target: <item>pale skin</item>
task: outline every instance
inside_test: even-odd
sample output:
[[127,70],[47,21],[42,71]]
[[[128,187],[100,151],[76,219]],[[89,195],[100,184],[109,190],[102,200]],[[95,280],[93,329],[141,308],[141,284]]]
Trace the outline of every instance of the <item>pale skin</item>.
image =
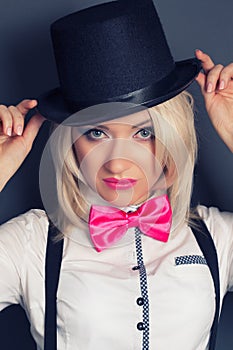
[[[85,181],[92,190],[97,193],[106,201],[116,206],[127,206],[133,204],[139,204],[147,199],[150,195],[150,191],[162,190],[170,186],[169,179],[164,177],[162,165],[156,159],[156,147],[153,127],[147,111],[144,111],[127,116],[118,118],[112,121],[102,122],[96,125],[73,128],[73,135],[74,147],[79,167]],[[124,180],[127,184],[131,179],[135,185],[123,187],[111,185],[111,181],[106,181],[106,179]]]
[[[38,104],[36,100],[23,100],[18,105],[6,107],[0,104],[0,191],[4,188],[7,183],[21,165],[30,151],[36,136],[41,126],[45,120],[43,116],[37,113],[31,118],[26,127],[24,127],[24,120],[27,113]],[[201,60],[204,73],[201,72],[196,79],[201,89],[205,102],[206,109],[213,125],[217,132],[229,149],[233,152],[233,63],[226,66],[219,65],[215,65],[210,57],[200,50],[196,50],[196,57]]]

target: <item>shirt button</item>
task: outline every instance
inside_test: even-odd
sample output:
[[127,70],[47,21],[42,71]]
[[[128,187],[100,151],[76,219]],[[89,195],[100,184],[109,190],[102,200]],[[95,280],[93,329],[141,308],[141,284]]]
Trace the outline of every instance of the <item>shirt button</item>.
[[142,306],[144,303],[144,299],[141,297],[140,296],[137,300],[137,304],[140,306]]
[[145,329],[144,326],[143,322],[139,322],[137,325],[137,329],[141,331],[143,331]]

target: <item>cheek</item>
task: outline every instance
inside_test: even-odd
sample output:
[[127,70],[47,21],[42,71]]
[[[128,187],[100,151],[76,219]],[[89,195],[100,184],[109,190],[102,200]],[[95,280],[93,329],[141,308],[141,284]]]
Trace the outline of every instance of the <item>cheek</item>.
[[[93,188],[96,184],[96,180],[105,170],[104,165],[115,159],[122,159],[125,164],[130,164],[130,166],[125,166],[125,176],[129,175],[131,176],[136,175],[143,178],[148,184],[148,186],[152,186],[161,174],[162,168],[155,156],[155,147],[153,143],[137,142],[130,140],[124,140],[122,139],[117,141],[113,140],[97,144],[90,144],[90,142],[84,142],[81,138],[75,142],[75,151],[78,161],[80,170],[87,183]],[[128,168],[133,169],[135,174],[128,173]]]
[[103,163],[103,152],[99,152],[99,146],[86,141],[86,142],[80,138],[80,139],[75,142],[74,145],[75,152],[78,163],[79,169],[81,173],[81,179],[93,188],[95,187],[96,179],[98,172],[101,167]]
[[132,158],[136,165],[140,168],[144,175],[147,180],[148,184],[150,185],[159,177],[162,172],[162,166],[159,159],[157,159],[156,155],[155,146],[154,142],[146,143],[146,141],[144,145],[144,143],[136,145],[134,149],[133,156]]
[[163,172],[163,168],[158,160],[154,157],[153,156],[153,160],[149,160],[145,163],[143,168],[143,172],[145,176],[145,180],[147,181],[148,187],[150,189],[157,183],[159,179],[165,179]]
[[87,144],[86,143],[79,140],[75,142],[74,145],[75,154],[79,164],[80,164],[85,157],[88,152],[89,152],[89,148]]

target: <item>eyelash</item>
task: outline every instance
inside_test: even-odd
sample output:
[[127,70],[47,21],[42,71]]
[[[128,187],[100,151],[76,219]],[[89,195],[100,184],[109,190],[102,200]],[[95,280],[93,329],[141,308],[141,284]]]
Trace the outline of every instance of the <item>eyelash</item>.
[[85,132],[84,134],[89,140],[94,141],[98,139],[102,139],[102,137],[94,137],[92,134],[92,133],[97,132],[99,132],[105,135],[106,136],[107,136],[102,130],[95,128],[97,129],[91,129]]
[[[103,131],[100,129],[94,128],[85,132],[84,135],[91,141],[95,141],[99,139],[103,139],[102,135],[103,136],[104,134],[107,138],[109,136]],[[135,139],[137,135],[144,131],[149,132],[149,136],[147,137],[140,137],[141,141],[142,140],[154,139],[155,137],[153,133],[153,128],[149,127],[147,128],[143,128],[137,131],[137,132],[134,136]],[[102,136],[98,137],[93,136],[94,131],[95,132],[98,132],[102,134],[100,135]]]
[[140,133],[145,131],[149,133],[148,137],[144,137],[140,138],[145,140],[145,141],[150,139],[154,139],[155,138],[153,128],[149,127],[148,128],[144,128],[139,130],[135,135],[135,136],[139,134],[140,134]]

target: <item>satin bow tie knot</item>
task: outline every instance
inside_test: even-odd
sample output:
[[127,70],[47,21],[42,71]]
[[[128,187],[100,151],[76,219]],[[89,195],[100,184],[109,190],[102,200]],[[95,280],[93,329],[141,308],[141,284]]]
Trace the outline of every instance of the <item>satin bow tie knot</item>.
[[136,211],[137,212],[125,213],[125,218],[127,222],[127,224],[126,222],[127,228],[135,227],[139,225],[139,219],[140,221],[139,213]]
[[127,213],[117,208],[105,206],[97,206],[93,205],[90,210],[89,223],[90,236],[97,251],[99,252],[120,240],[126,232],[128,228],[137,227],[146,235],[163,242],[167,242],[169,235],[171,224],[172,213],[169,201],[167,195],[161,195],[163,196],[156,197],[149,200],[140,206],[136,211]]

